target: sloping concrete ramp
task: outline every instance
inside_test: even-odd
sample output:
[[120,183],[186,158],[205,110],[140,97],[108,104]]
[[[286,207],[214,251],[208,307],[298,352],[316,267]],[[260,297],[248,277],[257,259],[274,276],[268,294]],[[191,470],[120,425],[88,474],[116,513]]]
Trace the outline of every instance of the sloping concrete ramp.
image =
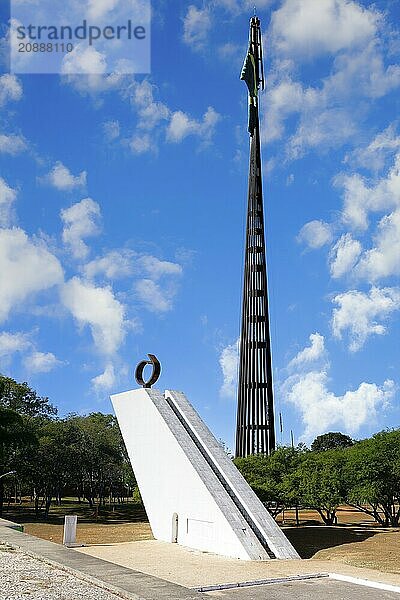
[[163,394],[159,390],[143,388],[115,395],[111,399],[139,487],[154,536],[158,540],[177,543],[190,548],[247,560],[290,559],[300,557],[276,523],[241,475],[213,435],[181,392],[167,391]]

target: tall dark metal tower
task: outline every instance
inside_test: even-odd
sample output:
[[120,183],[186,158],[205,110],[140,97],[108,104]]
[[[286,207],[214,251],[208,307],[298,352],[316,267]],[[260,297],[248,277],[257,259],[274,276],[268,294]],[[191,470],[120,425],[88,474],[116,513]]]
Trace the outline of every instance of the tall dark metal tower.
[[274,413],[268,302],[262,182],[258,100],[258,91],[264,88],[264,79],[260,20],[255,15],[250,22],[249,48],[240,78],[247,83],[249,94],[249,113],[250,157],[245,257],[241,332],[236,439],[236,457],[242,457],[251,454],[263,453],[270,454],[275,447]]

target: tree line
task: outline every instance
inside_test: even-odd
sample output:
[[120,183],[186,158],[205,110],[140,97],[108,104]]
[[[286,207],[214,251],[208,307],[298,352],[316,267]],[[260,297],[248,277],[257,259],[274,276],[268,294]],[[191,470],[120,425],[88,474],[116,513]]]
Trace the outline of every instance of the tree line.
[[11,471],[10,476],[0,477],[0,516],[6,501],[19,502],[22,497],[30,496],[34,504],[36,515],[48,516],[52,503],[61,504],[63,497],[74,496],[80,501],[86,501],[96,514],[107,501],[122,501],[132,490],[136,484],[116,418],[111,414],[93,413],[86,416],[71,414],[64,418],[58,418],[56,409],[46,397],[41,397],[25,383],[18,383],[11,378],[0,376],[0,476]]
[[398,527],[400,523],[400,428],[378,432],[370,438],[356,441],[340,433],[330,433],[318,436],[309,449],[302,444],[295,448],[279,447],[271,456],[257,455],[234,459],[237,466],[259,497],[275,517],[286,508],[310,508],[317,511],[325,524],[330,525],[337,523],[337,510],[340,505],[347,504],[371,516],[379,524],[386,527]]
[[[56,410],[47,397],[41,397],[25,383],[18,383],[12,379],[0,375],[0,514],[5,502],[18,501],[27,496],[32,498],[37,516],[47,517],[53,503],[61,504],[63,498],[73,496],[81,502],[86,502],[96,513],[108,502],[121,502],[135,489],[139,499],[136,484],[117,421],[113,415],[94,413],[84,416],[73,414],[58,419]],[[338,506],[348,504],[370,515],[382,526],[400,526],[400,428],[379,432],[370,438],[355,442],[349,437],[339,433],[329,433],[317,437],[309,448],[301,444],[295,448],[280,447],[270,456],[256,455],[235,459],[235,463],[261,500],[275,517],[287,508],[312,508],[318,512],[326,525],[336,523]],[[11,470],[15,475],[1,477]]]

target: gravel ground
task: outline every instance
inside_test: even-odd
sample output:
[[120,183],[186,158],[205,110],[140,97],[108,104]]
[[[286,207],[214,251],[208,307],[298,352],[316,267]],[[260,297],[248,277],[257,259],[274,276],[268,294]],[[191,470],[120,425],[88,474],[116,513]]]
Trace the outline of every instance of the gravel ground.
[[96,586],[81,580],[74,576],[37,559],[31,557],[18,550],[0,544],[0,600],[121,600],[121,596],[116,595]]

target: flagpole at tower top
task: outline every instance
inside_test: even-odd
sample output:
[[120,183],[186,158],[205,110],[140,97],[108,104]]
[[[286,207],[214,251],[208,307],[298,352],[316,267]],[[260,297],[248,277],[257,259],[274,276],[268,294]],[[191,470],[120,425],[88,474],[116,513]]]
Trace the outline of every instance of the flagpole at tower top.
[[259,453],[270,454],[275,448],[274,411],[268,301],[262,183],[259,114],[259,91],[264,89],[264,76],[260,19],[255,14],[250,20],[249,47],[240,77],[248,86],[249,106],[249,117],[248,130],[251,138],[250,151],[249,178],[244,277],[243,284],[242,317],[239,362],[238,400],[235,456],[245,456]]

